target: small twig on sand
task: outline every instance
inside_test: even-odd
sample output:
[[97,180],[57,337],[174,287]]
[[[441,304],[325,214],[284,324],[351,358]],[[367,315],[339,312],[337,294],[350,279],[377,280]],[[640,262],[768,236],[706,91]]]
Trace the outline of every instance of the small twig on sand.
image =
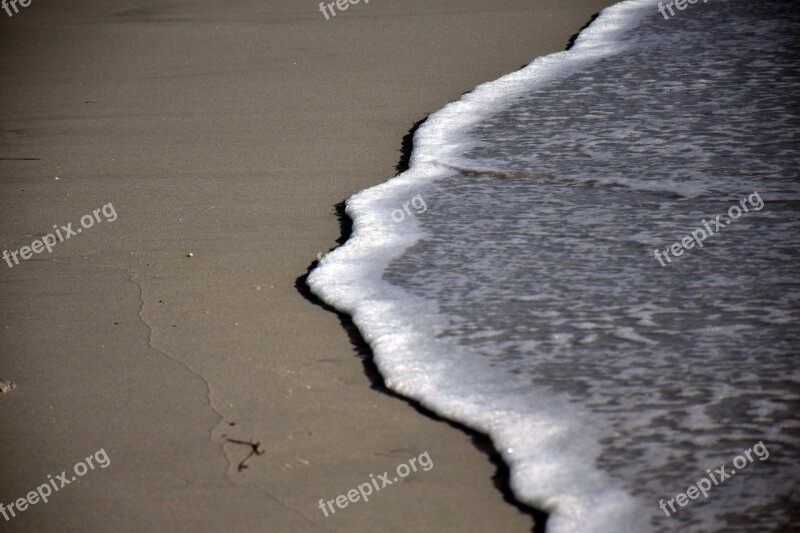
[[249,467],[245,463],[251,458],[256,455],[263,455],[265,452],[261,446],[260,442],[249,441],[234,439],[226,437],[227,441],[236,444],[244,445],[250,447],[251,449],[250,453],[239,463],[238,468],[239,472]]

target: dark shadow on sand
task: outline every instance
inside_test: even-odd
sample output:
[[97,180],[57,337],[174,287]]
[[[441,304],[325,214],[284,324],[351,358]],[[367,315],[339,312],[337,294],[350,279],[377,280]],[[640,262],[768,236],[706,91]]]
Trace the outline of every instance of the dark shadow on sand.
[[398,175],[408,170],[410,165],[410,161],[413,145],[413,138],[416,132],[419,128],[427,119],[428,117],[416,122],[404,137],[403,137],[400,151],[401,155],[397,165],[395,166],[396,174]]
[[574,45],[579,35],[597,19],[600,13],[595,13],[589,20],[577,33],[570,37],[568,41],[567,46],[565,50],[570,50]]

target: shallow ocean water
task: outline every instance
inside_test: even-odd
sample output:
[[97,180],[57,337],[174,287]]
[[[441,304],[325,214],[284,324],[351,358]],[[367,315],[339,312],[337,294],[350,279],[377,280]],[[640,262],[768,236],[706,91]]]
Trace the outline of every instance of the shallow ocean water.
[[[631,1],[601,15],[575,53],[541,64],[526,83],[493,85],[482,112],[466,123],[435,119],[414,138],[420,152],[409,176],[360,194],[349,203],[358,241],[325,259],[311,285],[323,298],[354,315],[391,387],[448,416],[490,433],[512,469],[512,487],[521,499],[551,512],[549,531],[787,531],[798,526],[800,466],[800,211],[800,12],[792,2],[735,0],[691,5],[666,22],[652,1]],[[659,505],[694,484],[760,442],[769,452],[667,517]],[[423,196],[428,208],[395,224],[387,215],[413,193]],[[700,229],[707,235],[666,262],[654,256]]]

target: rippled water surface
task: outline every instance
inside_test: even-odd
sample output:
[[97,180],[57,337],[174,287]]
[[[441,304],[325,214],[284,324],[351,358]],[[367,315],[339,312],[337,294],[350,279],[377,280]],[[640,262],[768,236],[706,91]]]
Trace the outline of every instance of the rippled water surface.
[[[484,359],[494,383],[481,389],[487,410],[508,399],[502,375],[514,383],[514,402],[526,402],[519,390],[520,379],[529,384],[531,404],[517,407],[534,418],[545,394],[587,442],[587,457],[609,486],[631,495],[642,524],[654,531],[787,531],[800,526],[800,381],[798,351],[800,344],[800,53],[798,4],[792,2],[734,1],[693,4],[667,22],[652,4],[625,35],[619,51],[536,88],[468,131],[470,149],[438,163],[459,171],[420,190],[428,209],[414,218],[426,235],[385,271],[383,280],[435,305],[445,324],[435,330],[436,341],[465,349],[463,353]],[[769,450],[769,458],[759,459],[668,518],[657,506],[760,442]],[[723,227],[668,262],[654,256],[717,218]],[[579,486],[584,475],[553,458],[566,480]]]

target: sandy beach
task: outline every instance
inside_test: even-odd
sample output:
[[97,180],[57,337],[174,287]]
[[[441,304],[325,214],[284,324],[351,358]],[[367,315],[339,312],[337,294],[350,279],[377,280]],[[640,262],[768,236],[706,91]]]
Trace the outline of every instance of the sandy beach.
[[[75,6],[36,0],[10,17],[0,10],[0,100],[0,245],[15,252],[67,224],[81,231],[43,251],[0,267],[0,379],[16,385],[0,397],[0,501],[7,506],[102,450],[109,459],[6,521],[0,515],[0,529],[11,531],[532,531],[535,513],[512,502],[502,466],[486,439],[434,417],[385,390],[369,359],[371,353],[346,318],[319,304],[302,282],[316,258],[341,243],[348,226],[337,206],[353,193],[395,176],[414,125],[463,93],[565,46],[608,0],[378,1],[357,4],[327,20],[314,2],[240,1],[159,2],[134,5],[91,0]],[[326,518],[317,506],[427,451],[434,466]]]

